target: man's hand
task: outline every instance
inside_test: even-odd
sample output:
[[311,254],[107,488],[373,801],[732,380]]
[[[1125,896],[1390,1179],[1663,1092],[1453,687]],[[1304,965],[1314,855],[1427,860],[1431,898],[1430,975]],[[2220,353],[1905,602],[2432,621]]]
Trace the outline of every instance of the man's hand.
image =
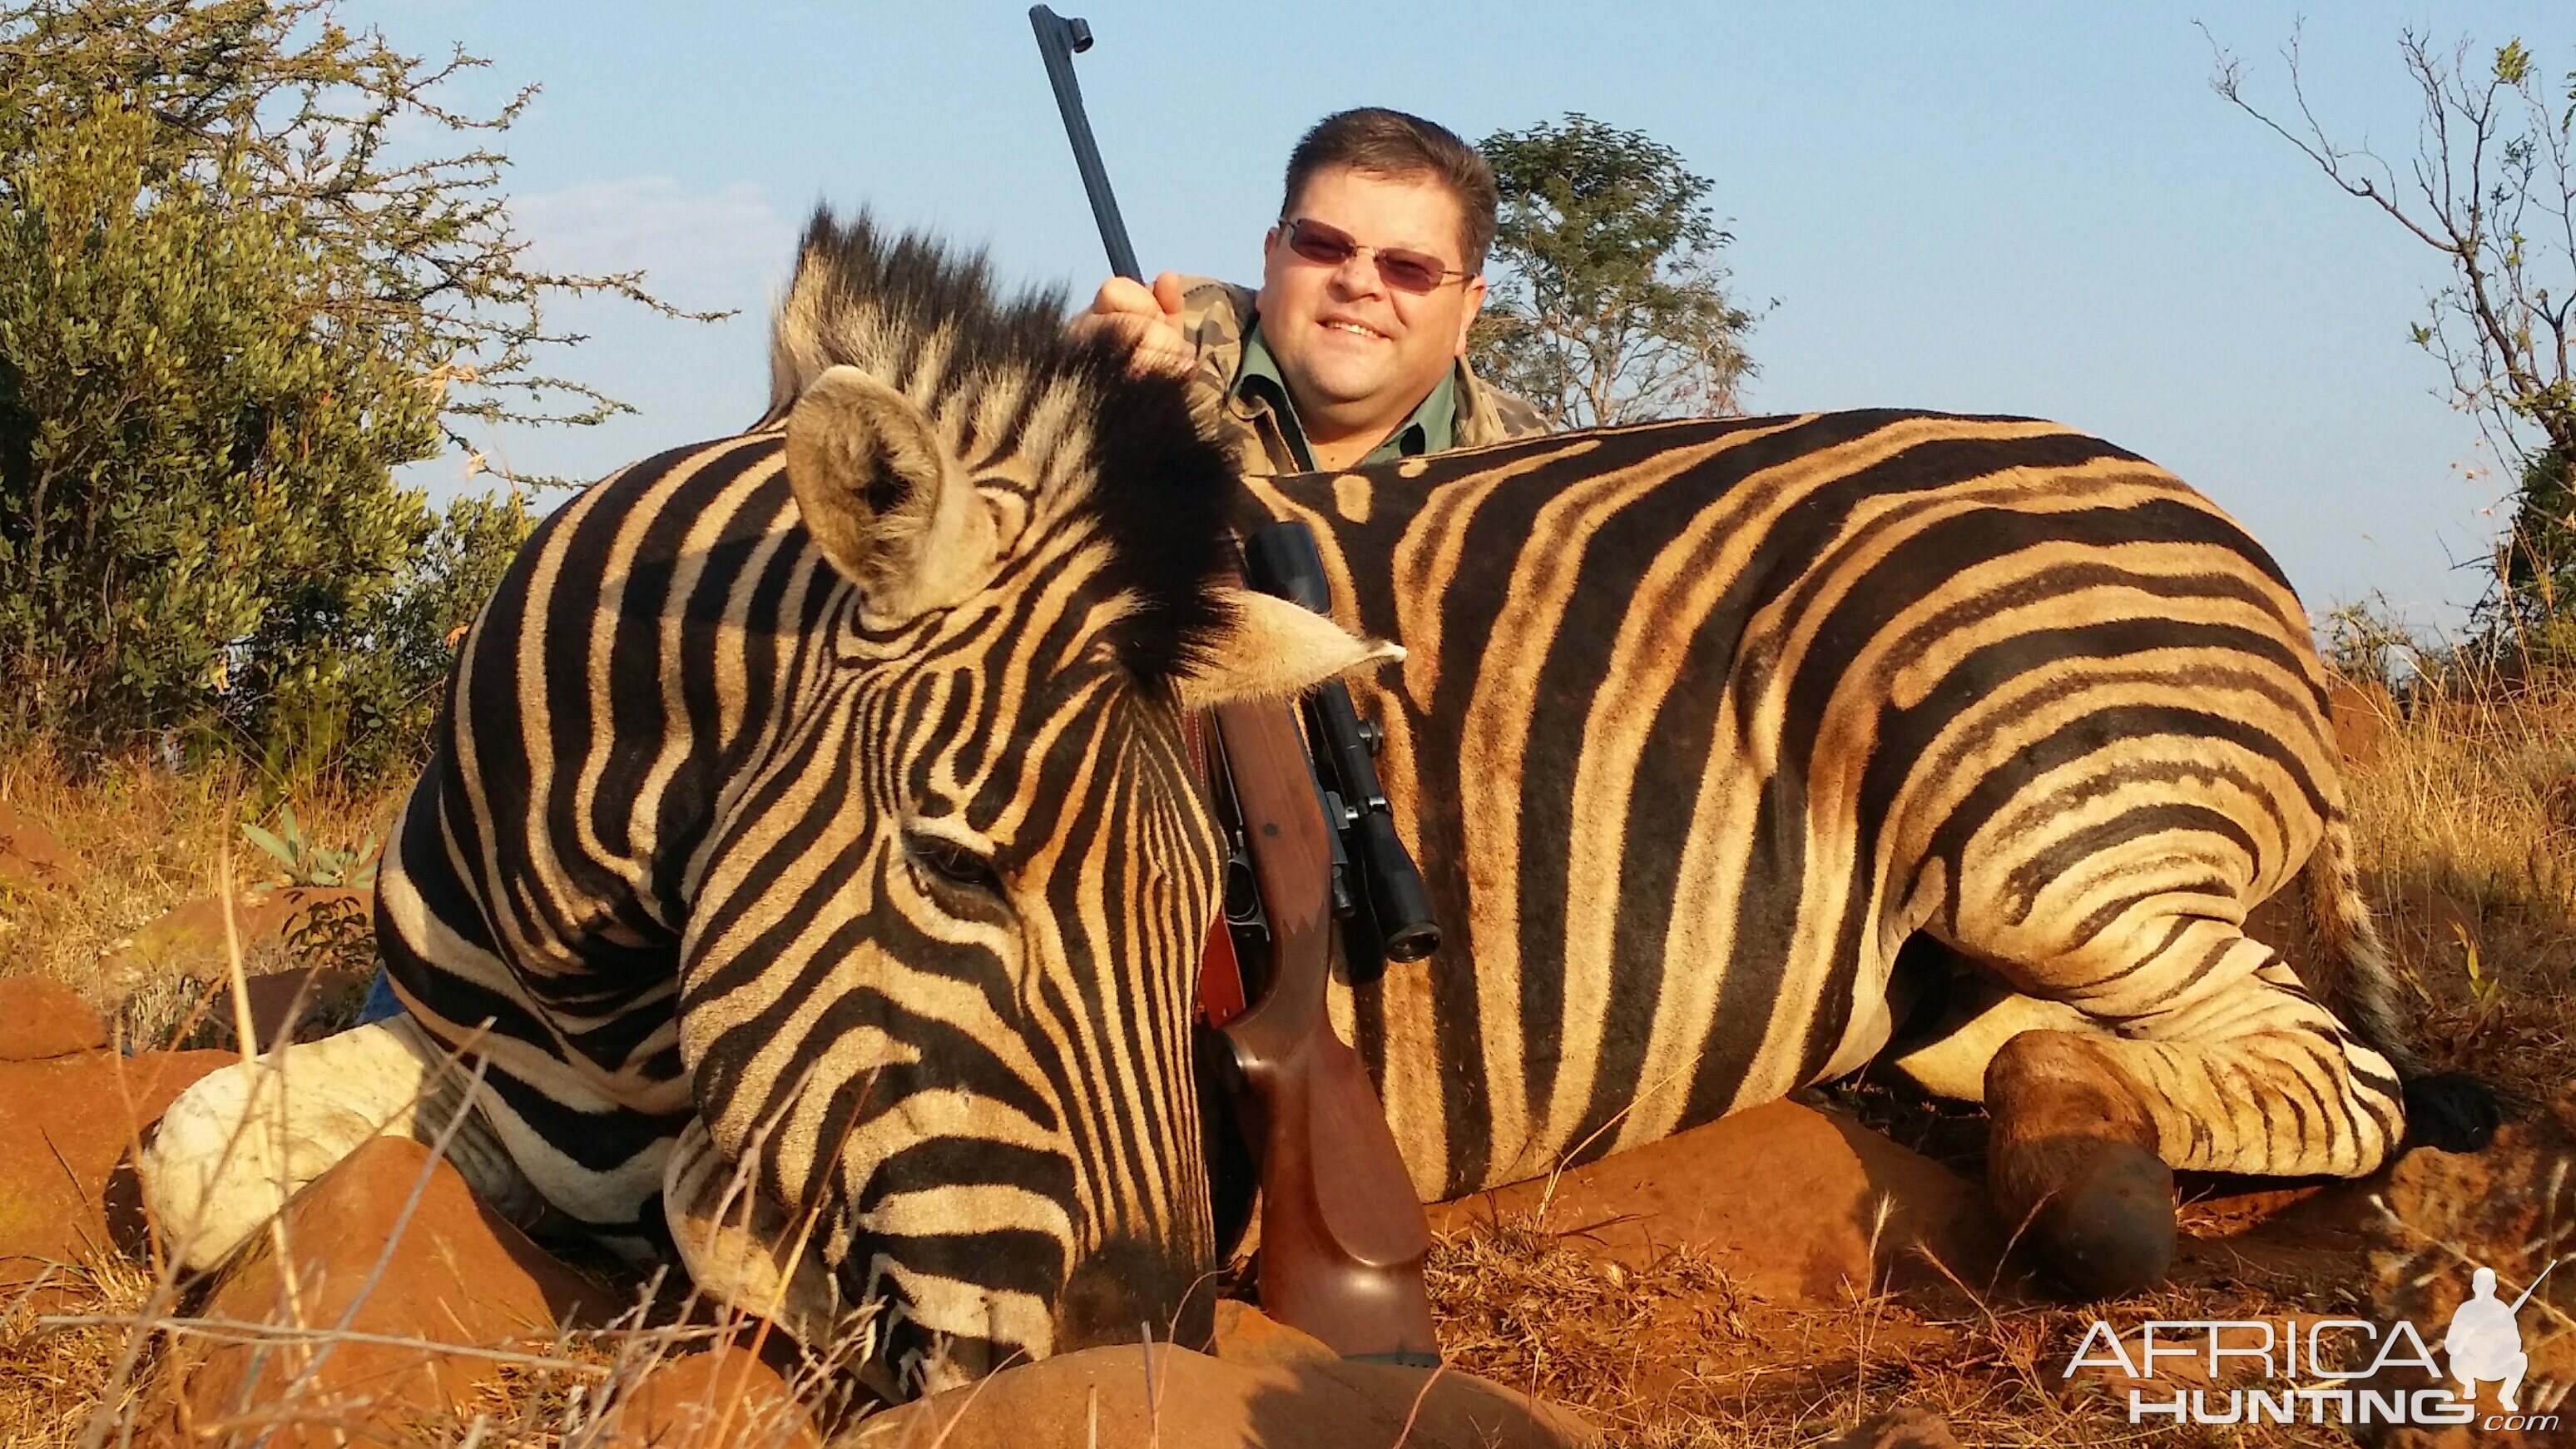
[[1184,299],[1180,274],[1166,271],[1156,277],[1150,289],[1127,277],[1112,277],[1103,284],[1089,309],[1072,320],[1069,328],[1079,337],[1103,332],[1126,338],[1132,351],[1131,368],[1137,372],[1187,376],[1196,365],[1196,352],[1185,336],[1178,320]]

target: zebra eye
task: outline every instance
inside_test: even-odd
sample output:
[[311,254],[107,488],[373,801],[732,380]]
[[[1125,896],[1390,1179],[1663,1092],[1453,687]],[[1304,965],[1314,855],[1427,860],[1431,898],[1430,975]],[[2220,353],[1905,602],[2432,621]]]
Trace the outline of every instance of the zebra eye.
[[1002,885],[993,862],[975,849],[950,839],[918,832],[906,832],[906,846],[913,859],[937,882],[998,897],[1002,895]]

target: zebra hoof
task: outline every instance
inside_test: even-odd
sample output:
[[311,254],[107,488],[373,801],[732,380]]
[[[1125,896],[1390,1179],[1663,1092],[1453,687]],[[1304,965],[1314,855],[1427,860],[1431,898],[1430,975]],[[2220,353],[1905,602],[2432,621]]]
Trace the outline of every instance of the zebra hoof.
[[2082,1300],[2120,1296],[2152,1286],[2165,1276],[2174,1258],[2177,1232],[2171,1171],[2154,1151],[2155,1135],[2135,1079],[2096,1041],[2058,1030],[2031,1030],[2010,1039],[1989,1064],[1984,1088],[1994,1127],[1988,1153],[1988,1188],[2008,1230],[2031,1248],[2045,1273]]
[[2175,1256],[2177,1233],[2172,1171],[2152,1153],[2127,1142],[2090,1142],[2062,1187],[2039,1203],[2031,1213],[2025,1235],[2045,1273],[2079,1301],[2118,1298],[2149,1289],[2165,1279]]

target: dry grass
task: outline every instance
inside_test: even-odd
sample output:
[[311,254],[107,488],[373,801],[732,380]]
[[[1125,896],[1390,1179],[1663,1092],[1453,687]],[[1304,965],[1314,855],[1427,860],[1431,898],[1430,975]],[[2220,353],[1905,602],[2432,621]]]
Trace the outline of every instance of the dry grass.
[[[0,755],[0,802],[51,831],[78,866],[70,881],[47,888],[19,891],[0,879],[0,974],[40,976],[66,984],[100,1009],[130,1045],[172,1046],[216,979],[209,961],[191,973],[129,952],[135,933],[176,907],[215,898],[222,857],[228,848],[236,887],[246,892],[286,882],[274,859],[253,848],[240,833],[242,823],[275,823],[270,812],[256,810],[257,781],[223,770],[178,775],[139,758],[96,763],[77,779],[63,758],[38,746]],[[367,794],[323,793],[291,802],[316,840],[348,847],[387,829],[407,786]],[[274,942],[255,947],[246,968],[253,974],[313,961],[315,942]]]
[[[2166,1430],[2133,1428],[2106,1388],[2067,1385],[2064,1369],[2094,1316],[2091,1310],[1984,1299],[1971,1292],[1854,1295],[1843,1305],[1783,1307],[1746,1299],[1703,1259],[1675,1252],[1638,1271],[1612,1268],[1531,1220],[1477,1226],[1436,1246],[1428,1271],[1445,1350],[1458,1367],[1583,1408],[1602,1426],[1609,1444],[1637,1449],[1782,1449],[1815,1445],[1902,1404],[1941,1414],[1964,1444],[2005,1449],[2189,1444]],[[2106,1316],[2124,1332],[2145,1319],[2243,1318],[2358,1308],[2359,1262],[2351,1279],[2289,1297],[2236,1283],[2224,1289],[2175,1289],[2122,1302]],[[2242,1428],[2220,1442],[2249,1449],[2350,1445],[2339,1427],[2266,1425]]]
[[[167,1291],[144,1267],[118,1263],[73,1273],[0,1307],[0,1443],[15,1449],[77,1449],[116,1444],[130,1430],[139,1441],[168,1419],[172,1407],[150,1375],[171,1344],[223,1333],[215,1324],[168,1311]],[[561,1330],[551,1340],[523,1344],[449,1411],[402,1416],[397,1427],[405,1443],[496,1449],[583,1449],[633,1442],[634,1422],[618,1422],[650,1375],[665,1361],[720,1339],[750,1342],[752,1326],[684,1300],[647,1305],[609,1328]],[[195,1426],[204,1443],[253,1445],[267,1429],[335,1420],[340,1406],[310,1390],[261,1405],[234,1424]],[[755,1449],[785,1442],[786,1426],[738,1402],[728,1444]],[[839,1390],[827,1365],[816,1365],[797,1375],[789,1386],[800,1404],[835,1402]],[[357,1336],[319,1329],[286,1348],[308,1354]],[[379,1443],[378,1434],[359,1433],[351,1443]]]
[[1660,1363],[1649,1363],[1673,1342],[1750,1344],[1749,1315],[1755,1306],[1705,1256],[1674,1249],[1640,1271],[1598,1261],[1553,1236],[1534,1220],[1506,1220],[1450,1236],[1436,1246],[1426,1268],[1445,1355],[1461,1366],[1534,1394],[1602,1409],[1612,1407],[1594,1391],[1609,1384],[1631,1399]]
[[[320,1321],[234,1322],[199,1316],[169,1274],[111,1255],[49,1276],[0,1302],[0,1444],[15,1449],[93,1449],[128,1442],[171,1442],[158,1436],[174,1428],[186,1443],[254,1449],[274,1430],[334,1424],[351,1427],[350,1444],[379,1444],[391,1432],[403,1443],[477,1449],[633,1449],[647,1423],[671,1426],[675,1403],[664,1380],[657,1415],[638,1409],[646,1387],[672,1359],[728,1342],[756,1354],[775,1330],[690,1292],[664,1293],[662,1279],[623,1279],[632,1307],[606,1324],[572,1324],[529,1339],[464,1347],[441,1376],[473,1375],[471,1392],[443,1410],[403,1411],[310,1377],[315,1362],[351,1345],[401,1348],[412,1341],[380,1338]],[[790,1397],[806,1414],[782,1419],[773,1398],[746,1392],[731,1367],[675,1408],[729,1426],[722,1442],[736,1449],[778,1449],[809,1422],[833,1423],[849,1404],[848,1378],[839,1357],[805,1358],[785,1381]],[[232,1419],[211,1423],[175,1397],[159,1372],[165,1365],[202,1363],[210,1348],[266,1343],[275,1363],[303,1367],[284,1390]]]
[[119,1415],[130,1414],[137,1397],[130,1380],[123,1390],[107,1391],[132,1338],[131,1329],[109,1322],[60,1329],[39,1321],[50,1314],[119,1318],[144,1312],[154,1295],[155,1279],[149,1268],[119,1259],[109,1259],[66,1271],[25,1291],[0,1299],[0,1444],[37,1449],[66,1449],[80,1443],[84,1428],[104,1406]]
[[2375,759],[2350,771],[2348,790],[2361,864],[2392,951],[2421,987],[2419,1039],[2435,1064],[2475,1071],[2533,1101],[2548,1100],[2576,1073],[2576,676],[2539,679],[2507,693],[2419,687]]

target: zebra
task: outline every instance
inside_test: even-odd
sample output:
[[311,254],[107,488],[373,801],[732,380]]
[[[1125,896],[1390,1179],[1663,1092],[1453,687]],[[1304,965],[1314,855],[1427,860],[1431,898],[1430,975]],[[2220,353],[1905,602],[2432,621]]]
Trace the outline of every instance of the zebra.
[[[2092,1298],[2160,1280],[2175,1247],[2171,1170],[2361,1176],[2405,1142],[2410,1104],[2422,1139],[2468,1149],[2493,1128],[2496,1100],[2473,1080],[2425,1074],[2397,1026],[2391,968],[2364,903],[2308,619],[2278,566],[2215,504],[2137,455],[2045,421],[1891,410],[1652,423],[1545,437],[1347,473],[1248,479],[1253,516],[1303,520],[1317,533],[1341,622],[1406,650],[1402,664],[1351,686],[1382,729],[1381,779],[1451,941],[1419,965],[1362,962],[1331,1000],[1336,1024],[1368,1060],[1420,1197],[1442,1201],[1639,1145],[1888,1058],[1925,1088],[1990,1109],[1989,1191],[2062,1285]],[[2297,878],[2342,970],[2313,984],[2241,929],[2248,911]]]
[[405,1013],[211,1076],[165,1116],[143,1164],[149,1200],[184,1265],[208,1269],[259,1230],[289,1193],[377,1134],[437,1139],[482,1194],[523,1226],[584,1233],[643,1259],[674,1246],[703,1290],[787,1324],[814,1349],[855,1336],[860,1379],[887,1399],[963,1381],[1009,1359],[1122,1339],[1213,1307],[1200,1283],[1214,1252],[1195,1080],[1194,965],[1219,909],[1221,852],[1183,737],[1187,714],[1230,699],[1279,698],[1393,655],[1318,616],[1230,583],[1228,456],[1195,425],[1183,383],[1131,375],[1116,344],[1067,339],[1059,292],[999,298],[984,261],[817,211],[773,330],[771,409],[741,436],[659,454],[592,486],[541,522],[463,642],[428,764],[392,829],[376,892],[380,951]]

